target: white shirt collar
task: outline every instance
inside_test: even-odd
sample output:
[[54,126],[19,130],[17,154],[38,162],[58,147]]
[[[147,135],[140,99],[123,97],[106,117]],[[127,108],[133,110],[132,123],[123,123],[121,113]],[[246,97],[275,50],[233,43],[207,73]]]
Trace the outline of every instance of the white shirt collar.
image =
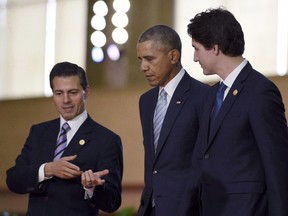
[[[248,62],[245,58],[232,72],[228,75],[224,81],[223,81],[226,86],[230,89],[237,77],[241,71],[245,66]],[[222,83],[222,80],[221,81]]]
[[[85,109],[82,113],[71,120],[67,121],[67,122],[69,125],[71,129],[72,134],[74,134],[79,128],[87,118],[88,116],[88,114],[86,110]],[[64,118],[61,115],[60,118],[60,129],[65,122],[66,122]]]
[[[172,97],[176,88],[183,77],[185,73],[185,71],[183,67],[178,74],[171,80],[168,82],[164,88],[167,93],[168,99],[169,102]],[[160,87],[159,92],[160,94],[160,92],[163,88],[164,87]]]

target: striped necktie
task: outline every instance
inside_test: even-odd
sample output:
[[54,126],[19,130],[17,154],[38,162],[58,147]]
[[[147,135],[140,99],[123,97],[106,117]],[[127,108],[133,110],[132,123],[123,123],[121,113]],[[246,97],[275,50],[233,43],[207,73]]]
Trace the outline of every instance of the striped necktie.
[[60,159],[61,156],[65,149],[66,149],[67,145],[67,132],[71,129],[68,123],[66,122],[65,122],[62,127],[58,138],[57,140],[56,147],[54,155],[54,161]]
[[163,122],[167,109],[167,92],[163,89],[162,89],[158,98],[157,104],[155,109],[154,118],[154,123],[153,121],[154,129],[154,151],[156,152],[158,144],[160,134]]

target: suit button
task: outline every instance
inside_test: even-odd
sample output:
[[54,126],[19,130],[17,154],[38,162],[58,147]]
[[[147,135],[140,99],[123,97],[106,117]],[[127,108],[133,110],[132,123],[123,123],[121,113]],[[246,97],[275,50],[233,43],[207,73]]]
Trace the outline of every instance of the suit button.
[[155,169],[153,172],[154,175],[158,173],[157,169],[156,171]]
[[208,154],[205,154],[204,158],[207,159],[211,156],[207,153]]

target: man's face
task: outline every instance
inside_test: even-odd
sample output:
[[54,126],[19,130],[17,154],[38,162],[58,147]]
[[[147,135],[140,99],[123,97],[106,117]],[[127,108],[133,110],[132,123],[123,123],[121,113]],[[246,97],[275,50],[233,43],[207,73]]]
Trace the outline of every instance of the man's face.
[[151,86],[163,86],[163,87],[172,79],[174,75],[172,70],[174,66],[173,65],[171,61],[171,51],[168,51],[164,49],[158,44],[154,41],[153,40],[149,40],[144,42],[138,43],[136,48],[137,50],[137,56],[140,61],[140,69],[144,74],[146,78]]
[[194,56],[193,60],[196,62],[198,62],[203,70],[203,74],[207,75],[211,75],[216,73],[217,69],[216,64],[216,56],[214,51],[213,48],[211,50],[207,50],[203,45],[196,41],[192,39],[192,46],[194,49]]
[[70,120],[74,118],[80,114],[85,110],[85,105],[86,99],[88,92],[88,88],[85,92],[80,84],[80,78],[77,76],[70,76],[62,77],[56,76],[53,80],[53,99],[55,104],[58,111],[61,115],[66,121]]

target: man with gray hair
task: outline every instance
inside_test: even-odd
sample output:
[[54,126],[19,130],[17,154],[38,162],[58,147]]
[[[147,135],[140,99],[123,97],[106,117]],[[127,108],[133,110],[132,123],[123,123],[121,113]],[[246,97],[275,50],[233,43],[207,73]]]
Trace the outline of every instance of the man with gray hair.
[[187,174],[189,169],[193,150],[199,127],[199,116],[201,115],[204,98],[208,86],[190,77],[181,65],[181,41],[179,36],[176,31],[169,27],[164,25],[157,25],[148,29],[141,34],[137,44],[137,56],[140,62],[140,68],[149,83],[153,88],[149,90],[140,97],[139,104],[145,154],[145,187],[142,194],[140,205],[137,216],[160,216],[177,215],[179,205],[181,201]]

